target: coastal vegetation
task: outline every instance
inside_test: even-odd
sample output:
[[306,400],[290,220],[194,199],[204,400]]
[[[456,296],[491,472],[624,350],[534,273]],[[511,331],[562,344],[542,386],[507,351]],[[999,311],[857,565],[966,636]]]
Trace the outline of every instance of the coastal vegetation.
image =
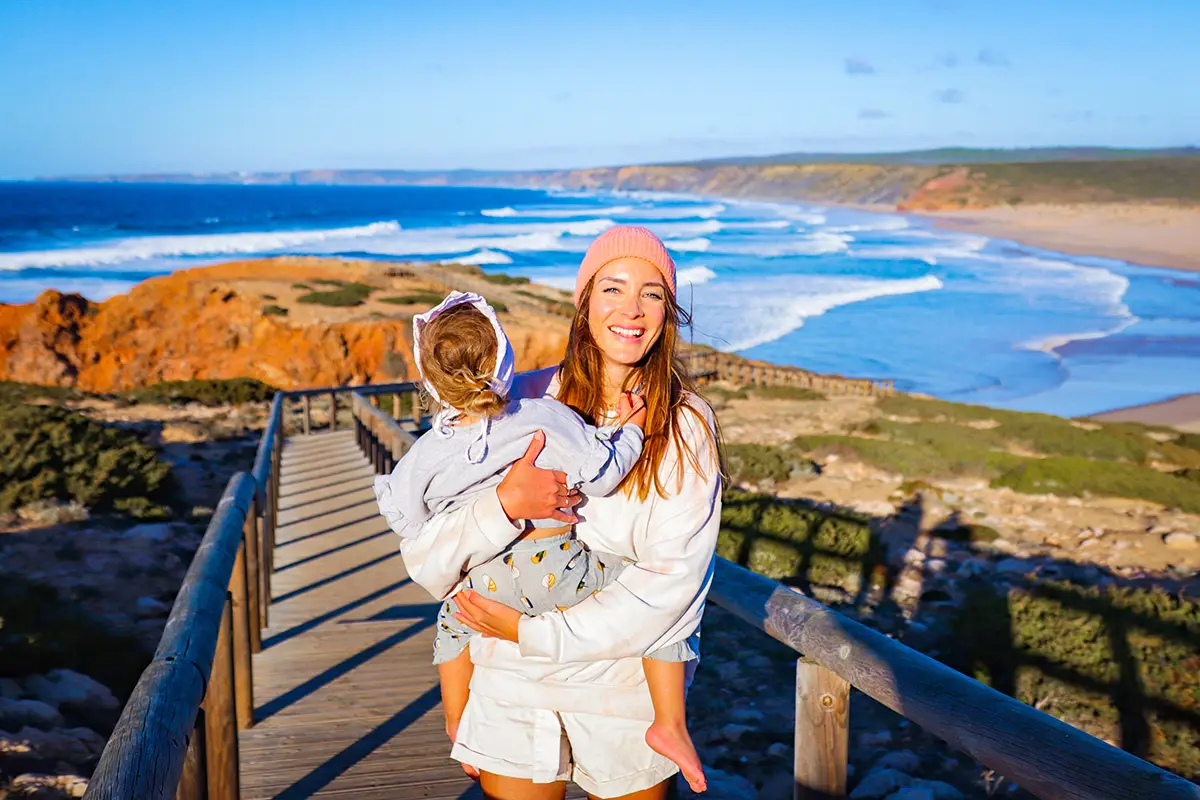
[[377,288],[364,283],[329,279],[318,279],[313,281],[332,288],[322,291],[311,291],[297,298],[297,302],[308,304],[337,307],[351,307],[363,304]]
[[160,518],[169,513],[162,503],[171,471],[170,466],[159,458],[154,448],[144,443],[136,433],[98,422],[72,410],[56,406],[16,405],[0,407],[0,451],[6,455],[0,462],[0,514],[40,501],[73,502],[90,509],[125,511],[142,518]]
[[119,397],[130,403],[148,403],[170,405],[180,405],[195,403],[206,406],[221,406],[270,401],[278,390],[253,378],[232,378],[228,379],[201,379],[181,381],[165,381],[152,384],[144,388],[121,393]]

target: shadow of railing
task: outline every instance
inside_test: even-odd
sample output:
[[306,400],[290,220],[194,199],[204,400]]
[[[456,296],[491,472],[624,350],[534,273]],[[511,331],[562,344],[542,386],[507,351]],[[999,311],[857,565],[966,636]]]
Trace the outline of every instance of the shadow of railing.
[[[1061,718],[1132,753],[1192,779],[1200,776],[1200,604],[1182,594],[1182,583],[1128,578],[1096,564],[1087,583],[1066,577],[1081,570],[1077,563],[1049,557],[1031,559],[1028,574],[996,574],[995,563],[1009,557],[974,542],[954,541],[954,518],[944,521],[945,536],[922,529],[923,509],[919,494],[890,517],[869,516],[834,505],[730,491],[727,496],[718,552],[733,562],[822,600],[852,618],[880,629],[1004,693]],[[974,578],[949,574],[949,565],[990,561]],[[887,529],[889,553],[879,532]]]

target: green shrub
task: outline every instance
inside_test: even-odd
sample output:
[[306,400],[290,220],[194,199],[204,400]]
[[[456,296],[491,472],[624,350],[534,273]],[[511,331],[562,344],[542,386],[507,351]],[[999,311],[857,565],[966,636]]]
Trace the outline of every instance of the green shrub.
[[881,561],[881,547],[872,534],[867,518],[849,513],[821,511],[798,501],[791,501],[764,494],[755,494],[730,489],[725,492],[717,554],[775,580],[840,586],[852,590],[856,589],[862,577]]
[[263,314],[269,316],[287,316],[289,312],[287,309],[274,304],[263,306]]
[[1020,457],[988,449],[970,441],[958,441],[952,435],[937,441],[893,441],[841,435],[810,435],[797,437],[792,443],[802,451],[813,454],[818,458],[834,454],[840,457],[849,457],[910,478],[922,477],[929,478],[962,476],[969,475],[987,477],[1000,474],[1005,469],[1022,461]]
[[336,287],[343,287],[347,285],[347,282],[339,279],[321,278],[316,278],[311,282],[318,284]]
[[721,402],[727,402],[734,399],[748,399],[748,393],[745,387],[734,388],[732,389],[714,384],[700,387],[700,394],[707,399],[714,400]]
[[262,294],[262,299],[270,301],[274,301],[278,298],[272,294]]
[[1200,485],[1200,469],[1192,468],[1185,468],[1172,473],[1173,476]]
[[531,282],[529,278],[521,276],[513,276],[501,273],[485,273],[481,272],[481,277],[490,283],[501,285],[525,285]]
[[130,692],[151,658],[135,638],[112,633],[111,625],[91,615],[80,605],[63,598],[53,587],[31,581],[18,574],[2,574],[0,578],[0,677],[20,678],[30,674],[44,673],[55,668],[68,668],[89,675],[124,697]]
[[380,302],[399,305],[410,305],[433,306],[441,302],[445,296],[441,293],[430,290],[420,290],[407,294],[398,296],[378,298]]
[[148,502],[164,491],[170,474],[170,466],[159,460],[154,449],[140,441],[136,434],[97,422],[85,416],[63,408],[43,406],[15,406],[0,409],[0,451],[6,455],[0,462],[0,512],[7,512],[39,500],[77,501],[88,508],[113,509],[119,503],[141,498]]
[[1071,496],[1099,495],[1142,499],[1191,513],[1200,513],[1200,485],[1180,480],[1175,476],[1142,466],[1117,462],[1104,462],[1074,457],[1053,457],[1039,460],[1028,460],[1012,468],[991,482],[993,487],[1007,487],[1023,493]]
[[488,300],[488,302],[496,313],[505,313],[509,310],[507,305],[501,301],[495,300]]
[[[1098,429],[1090,430],[1064,418],[1043,414],[1008,411],[938,400],[928,400],[899,394],[879,399],[878,408],[886,414],[901,417],[915,417],[922,421],[913,426],[914,431],[928,431],[939,428],[961,438],[968,438],[991,447],[1013,446],[1040,454],[1145,463],[1153,461],[1169,461],[1183,467],[1200,467],[1200,441],[1193,442],[1184,435],[1171,442],[1158,442],[1147,434],[1166,430],[1134,423],[1096,423]],[[907,424],[880,420],[876,423],[883,432],[895,435],[903,432]],[[965,425],[985,421],[996,423],[996,427],[980,429]]]
[[[1091,588],[1052,582],[1001,593],[982,583],[973,584],[951,623],[952,652],[943,658],[952,666],[1028,704],[1038,704],[1048,712],[1097,736],[1109,739],[1162,766],[1194,780],[1200,771],[1200,602],[1159,589]],[[1139,741],[1122,741],[1122,733],[1144,731]]]
[[515,289],[514,293],[544,304],[549,311],[566,316],[574,316],[576,310],[574,304],[569,301],[545,297],[530,291],[519,289]]
[[85,394],[70,387],[48,386],[10,381],[0,381],[0,405],[16,404],[40,400],[45,400],[60,403],[83,398]]
[[303,283],[298,282],[293,284],[293,288],[300,290],[309,291],[313,288],[309,284]]
[[784,448],[758,444],[727,444],[726,449],[727,468],[732,479],[739,482],[749,482],[762,485],[786,480],[795,476],[816,474],[817,468],[812,461]]
[[827,399],[825,395],[815,390],[805,387],[782,385],[774,386],[758,386],[750,387],[750,391],[757,397],[765,399],[778,399],[811,401]]
[[315,281],[316,282],[332,285],[336,284],[338,288],[328,291],[314,291],[297,298],[297,302],[332,307],[350,307],[363,304],[376,288],[365,284],[325,280]]
[[238,405],[251,402],[263,402],[272,400],[277,389],[253,378],[240,377],[229,379],[202,379],[160,382],[143,388],[123,393],[121,397],[129,402],[154,404],[181,405],[193,402],[208,406]]

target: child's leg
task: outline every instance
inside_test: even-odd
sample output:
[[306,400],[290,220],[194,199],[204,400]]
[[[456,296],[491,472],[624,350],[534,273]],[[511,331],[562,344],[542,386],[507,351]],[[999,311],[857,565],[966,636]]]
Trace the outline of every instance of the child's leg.
[[[437,664],[438,668],[447,733],[452,742],[456,741],[459,724],[469,696],[469,686],[474,667],[468,649],[463,649],[456,658]],[[472,779],[478,779],[480,773],[472,766],[463,762],[462,768]]]
[[664,661],[643,657],[642,662],[655,714],[655,720],[646,733],[647,744],[655,751],[677,764],[694,792],[703,792],[706,788],[706,782],[701,761],[686,728],[686,703],[685,699],[686,661]]
[[455,733],[469,696],[469,686],[473,671],[473,664],[470,659],[469,650],[465,649],[455,659],[437,664],[440,681],[442,700],[446,721],[446,728],[451,740],[455,740]]

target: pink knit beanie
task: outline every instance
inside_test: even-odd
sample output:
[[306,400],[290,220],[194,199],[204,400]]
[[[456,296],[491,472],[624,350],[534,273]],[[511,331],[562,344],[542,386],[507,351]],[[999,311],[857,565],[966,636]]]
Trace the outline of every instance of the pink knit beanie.
[[576,306],[578,306],[582,291],[597,272],[610,262],[625,257],[636,257],[649,262],[660,272],[672,292],[675,293],[676,275],[675,264],[661,240],[653,233],[644,227],[620,225],[609,228],[592,242],[585,255],[578,272],[574,296]]

